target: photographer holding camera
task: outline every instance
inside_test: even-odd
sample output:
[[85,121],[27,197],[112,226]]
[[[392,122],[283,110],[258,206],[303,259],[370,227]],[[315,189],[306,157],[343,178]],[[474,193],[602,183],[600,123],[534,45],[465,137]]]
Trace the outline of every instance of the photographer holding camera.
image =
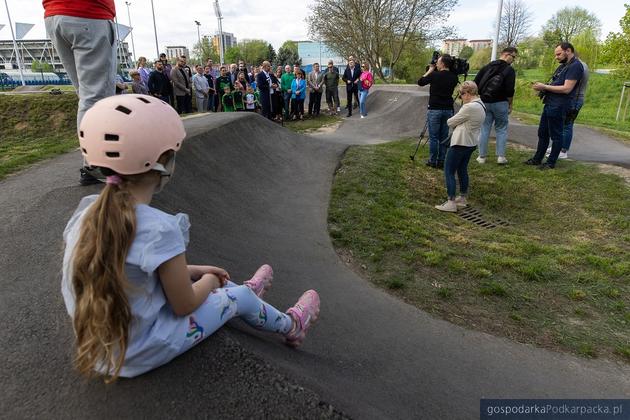
[[446,151],[446,146],[443,141],[448,137],[448,129],[447,120],[453,116],[454,112],[453,107],[454,103],[453,96],[453,92],[458,83],[458,77],[456,73],[451,70],[453,65],[453,59],[449,54],[444,54],[437,59],[435,63],[431,63],[426,72],[418,81],[419,86],[430,85],[430,92],[427,116],[429,135],[429,159],[425,165],[435,168],[443,168]]
[[[537,82],[533,84],[532,88],[537,91],[543,99],[544,106],[539,125],[538,132],[539,139],[535,155],[524,163],[528,165],[538,165],[540,170],[553,169],[563,146],[563,131],[569,109],[572,101],[575,97],[578,89],[578,83],[582,79],[584,72],[583,66],[576,56],[573,45],[567,42],[559,43],[554,51],[555,59],[561,64],[554,73],[549,84]],[[552,147],[546,163],[542,163],[551,137]]]

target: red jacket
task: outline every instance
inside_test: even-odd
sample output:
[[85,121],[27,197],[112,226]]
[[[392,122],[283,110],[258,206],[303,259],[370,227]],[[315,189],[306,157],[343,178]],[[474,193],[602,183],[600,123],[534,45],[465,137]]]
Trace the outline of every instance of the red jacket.
[[116,14],[114,0],[43,0],[43,5],[45,12],[44,17],[59,15],[78,17],[92,19],[96,19],[113,20]]

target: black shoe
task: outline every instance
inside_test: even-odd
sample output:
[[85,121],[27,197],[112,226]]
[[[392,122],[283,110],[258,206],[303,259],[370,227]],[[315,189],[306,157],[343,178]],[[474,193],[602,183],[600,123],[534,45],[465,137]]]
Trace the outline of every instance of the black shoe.
[[524,162],[524,164],[533,166],[537,166],[541,165],[542,162],[534,159],[532,158],[531,158]]
[[352,116],[352,113],[349,113],[345,116],[348,118]]
[[92,185],[100,183],[100,182],[96,177],[91,174],[90,173],[88,167],[84,167],[80,169],[80,185],[85,186]]
[[444,161],[438,161],[436,167],[438,169],[443,169],[444,167]]
[[425,165],[433,168],[437,168],[437,163],[429,161],[428,160],[425,164]]
[[539,171],[540,170],[546,170],[553,169],[555,168],[555,164],[545,163],[538,166]]

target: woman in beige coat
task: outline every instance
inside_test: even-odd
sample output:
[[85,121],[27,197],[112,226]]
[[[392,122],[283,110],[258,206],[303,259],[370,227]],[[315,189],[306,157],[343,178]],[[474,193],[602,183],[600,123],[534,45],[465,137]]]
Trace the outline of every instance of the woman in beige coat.
[[[448,199],[444,204],[435,206],[439,211],[457,212],[458,207],[466,207],[469,181],[468,172],[468,163],[473,152],[477,147],[481,126],[485,119],[485,108],[478,95],[477,85],[471,81],[466,81],[460,86],[459,94],[462,99],[463,105],[457,114],[447,120],[448,127],[453,129],[449,149],[446,157],[444,170]],[[456,197],[456,183],[455,176],[456,172],[460,186],[460,195]]]

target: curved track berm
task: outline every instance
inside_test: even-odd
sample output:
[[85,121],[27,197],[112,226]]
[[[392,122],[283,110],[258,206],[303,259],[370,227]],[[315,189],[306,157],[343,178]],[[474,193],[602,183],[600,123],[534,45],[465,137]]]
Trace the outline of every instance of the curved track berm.
[[[178,156],[176,177],[154,203],[169,212],[185,211],[192,221],[189,261],[225,266],[235,279],[244,279],[263,263],[271,263],[275,272],[274,285],[267,295],[269,302],[283,309],[292,304],[302,291],[313,287],[321,293],[321,318],[300,350],[287,349],[277,337],[249,330],[238,321],[167,365],[141,377],[109,386],[81,380],[71,369],[71,327],[60,297],[61,231],[81,196],[99,189],[75,187],[78,154],[67,154],[0,183],[0,228],[2,260],[0,264],[0,315],[3,320],[0,411],[8,418],[32,417],[61,418],[110,417],[320,417],[332,413],[322,400],[355,418],[414,418],[453,419],[478,417],[480,398],[621,398],[630,394],[630,368],[612,362],[584,360],[468,330],[434,318],[369,285],[338,259],[327,233],[327,209],[334,172],[346,146],[340,142],[296,135],[253,114],[200,116],[186,121],[189,137]],[[384,122],[393,117],[377,102],[369,113]],[[419,101],[414,96],[400,101]]]

